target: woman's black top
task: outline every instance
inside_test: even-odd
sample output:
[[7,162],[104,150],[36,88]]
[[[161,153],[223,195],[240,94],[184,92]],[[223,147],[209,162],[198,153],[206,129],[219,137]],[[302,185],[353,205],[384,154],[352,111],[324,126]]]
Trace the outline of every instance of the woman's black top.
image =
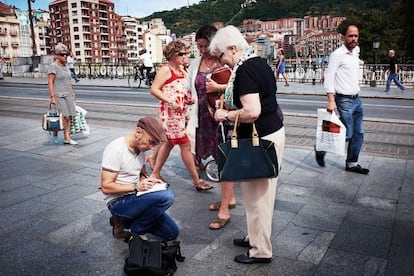
[[[262,137],[272,133],[283,127],[283,123],[280,112],[278,115],[278,105],[276,97],[276,93],[277,89],[275,76],[273,71],[267,63],[265,59],[259,57],[255,57],[247,60],[241,65],[237,69],[234,82],[233,95],[233,100],[237,108],[242,108],[240,100],[240,96],[253,93],[259,93],[261,108],[261,113],[255,123],[259,136]],[[238,138],[247,138],[251,137],[252,129],[252,124],[241,123],[238,129]]]

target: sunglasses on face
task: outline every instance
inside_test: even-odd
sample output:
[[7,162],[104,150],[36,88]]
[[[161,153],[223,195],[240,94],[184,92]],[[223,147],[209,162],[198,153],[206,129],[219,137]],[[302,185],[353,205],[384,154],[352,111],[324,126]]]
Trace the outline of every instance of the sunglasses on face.
[[68,53],[61,53],[56,55],[61,56],[63,57],[68,56]]
[[177,55],[181,57],[186,56],[187,56],[191,53],[187,52],[179,52]]

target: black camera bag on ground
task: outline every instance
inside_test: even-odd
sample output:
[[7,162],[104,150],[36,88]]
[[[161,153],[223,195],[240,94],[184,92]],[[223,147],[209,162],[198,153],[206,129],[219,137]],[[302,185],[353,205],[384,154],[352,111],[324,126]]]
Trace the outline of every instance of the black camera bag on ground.
[[180,242],[177,241],[144,240],[138,235],[134,233],[129,241],[129,254],[125,261],[124,272],[128,275],[138,275],[142,276],[151,275],[163,275],[168,276],[173,275],[177,268],[176,261],[183,262],[185,258],[181,255]]

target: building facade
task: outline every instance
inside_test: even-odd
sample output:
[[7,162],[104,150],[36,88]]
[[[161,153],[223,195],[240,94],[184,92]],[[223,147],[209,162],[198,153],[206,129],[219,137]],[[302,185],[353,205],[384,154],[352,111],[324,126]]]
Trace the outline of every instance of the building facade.
[[13,8],[7,5],[0,2],[0,13],[4,16],[0,16],[0,56],[4,58],[6,61],[10,61],[13,57],[17,57],[21,56],[20,43],[20,37],[19,22]]
[[112,63],[116,62],[118,58],[117,29],[117,21],[119,17],[114,13],[114,3],[106,0],[55,0],[49,4],[50,18],[51,48],[60,43],[65,44],[81,62],[92,63]]

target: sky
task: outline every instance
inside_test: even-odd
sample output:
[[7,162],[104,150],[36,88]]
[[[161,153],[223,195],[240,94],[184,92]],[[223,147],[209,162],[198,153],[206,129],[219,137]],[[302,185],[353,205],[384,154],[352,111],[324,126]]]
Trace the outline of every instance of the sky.
[[[139,17],[144,17],[150,15],[154,12],[160,11],[171,10],[175,8],[180,8],[185,6],[199,3],[201,1],[191,0],[111,0],[115,5],[115,12],[121,15],[127,15]],[[28,0],[0,0],[2,2],[9,5],[14,5],[18,8],[25,10],[29,9],[28,8]],[[32,9],[39,9],[48,10],[48,4],[53,1],[47,0],[35,0],[35,3],[31,2]]]

